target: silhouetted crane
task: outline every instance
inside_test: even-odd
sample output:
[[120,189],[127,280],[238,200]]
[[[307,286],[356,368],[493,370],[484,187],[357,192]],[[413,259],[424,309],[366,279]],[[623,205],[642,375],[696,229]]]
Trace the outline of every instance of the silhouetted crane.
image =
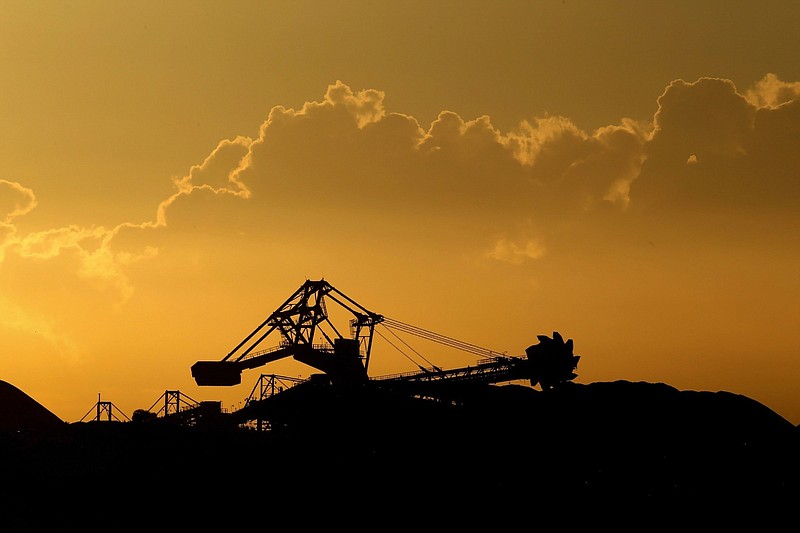
[[[322,372],[333,385],[363,383],[369,381],[388,388],[405,390],[412,394],[423,394],[442,384],[489,384],[518,380],[529,380],[531,386],[540,385],[544,391],[576,377],[575,370],[580,357],[572,354],[573,340],[565,341],[557,331],[552,336],[538,335],[538,343],[527,348],[525,356],[509,356],[389,318],[368,310],[324,280],[306,280],[293,294],[220,361],[198,361],[191,368],[193,378],[199,386],[229,386],[241,383],[241,372],[290,356]],[[391,329],[406,333],[483,357],[477,364],[455,369],[442,369],[433,365],[429,368],[421,367],[419,371],[369,378],[368,371],[375,329],[379,324]],[[350,337],[344,336],[329,317],[326,299],[332,300],[352,316],[349,323]],[[261,350],[255,350],[274,332],[280,336],[279,345]]]

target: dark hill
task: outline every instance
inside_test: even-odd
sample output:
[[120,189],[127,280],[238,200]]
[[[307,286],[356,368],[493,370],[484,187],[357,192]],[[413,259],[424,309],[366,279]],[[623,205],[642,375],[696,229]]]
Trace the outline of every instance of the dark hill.
[[22,391],[7,382],[0,380],[0,430],[31,429],[54,429],[62,426],[66,423]]
[[[239,430],[226,425],[179,426],[160,421],[74,423],[51,430],[4,433],[0,449],[1,501],[29,503],[33,500],[76,505],[93,497],[122,503],[136,517],[150,516],[148,508],[173,509],[180,524],[238,517],[242,522],[272,513],[284,514],[301,506],[310,514],[291,514],[302,523],[319,518],[378,516],[394,524],[421,525],[408,519],[429,512],[435,521],[474,526],[491,518],[497,524],[530,526],[556,517],[567,524],[583,521],[614,523],[638,513],[658,518],[660,525],[688,518],[716,523],[758,517],[762,525],[770,519],[793,517],[800,493],[800,443],[797,427],[751,398],[727,392],[681,391],[661,383],[617,381],[586,384],[571,383],[545,392],[513,385],[439,391],[442,402],[414,399],[405,394],[369,387],[344,389],[318,385],[292,388],[276,396],[266,413],[273,419],[272,431]],[[22,524],[29,525],[48,516],[26,511]]]

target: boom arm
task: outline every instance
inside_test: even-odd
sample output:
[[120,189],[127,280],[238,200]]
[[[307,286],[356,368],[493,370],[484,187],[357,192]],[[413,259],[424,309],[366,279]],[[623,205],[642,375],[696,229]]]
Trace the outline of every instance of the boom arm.
[[[323,280],[306,280],[279,308],[272,313],[220,361],[198,361],[191,368],[193,378],[201,386],[226,386],[240,384],[242,370],[254,368],[290,356],[329,375],[333,381],[353,381],[366,380],[374,328],[384,319],[381,315],[371,312]],[[326,296],[354,316],[350,321],[351,338],[344,337],[330,319],[325,303]],[[274,331],[279,331],[281,338],[279,346],[259,351],[253,351]],[[318,344],[314,342],[316,336],[322,336],[324,341]]]

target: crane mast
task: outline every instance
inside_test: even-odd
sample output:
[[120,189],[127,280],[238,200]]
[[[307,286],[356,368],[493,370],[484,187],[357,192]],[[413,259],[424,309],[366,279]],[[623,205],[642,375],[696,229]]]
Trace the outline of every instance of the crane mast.
[[[580,357],[572,353],[572,339],[565,341],[557,331],[552,336],[538,335],[538,343],[527,348],[524,356],[508,356],[388,318],[368,310],[324,280],[306,280],[290,297],[219,361],[197,361],[191,368],[192,375],[199,386],[229,386],[241,383],[241,371],[258,367],[280,359],[291,357],[324,373],[333,385],[371,382],[387,388],[411,392],[440,389],[440,385],[471,384],[485,384],[528,379],[532,387],[539,383],[544,390],[578,377],[574,372]],[[367,377],[375,327],[379,324],[484,357],[478,364],[456,369],[426,368],[420,367],[420,371],[374,378]],[[328,311],[327,299],[336,304],[350,315],[350,336],[345,336],[334,324]],[[278,344],[264,349],[256,350],[273,333],[280,337]]]
[[[241,383],[241,372],[290,356],[329,375],[333,382],[357,382],[366,380],[375,325],[383,321],[383,317],[368,310],[324,280],[306,280],[280,307],[273,312],[220,361],[198,361],[191,367],[192,375],[199,386],[229,386]],[[327,310],[326,299],[330,299],[352,315],[350,322],[350,337],[346,336],[336,328]],[[273,332],[280,336],[279,345],[261,350],[256,350]]]

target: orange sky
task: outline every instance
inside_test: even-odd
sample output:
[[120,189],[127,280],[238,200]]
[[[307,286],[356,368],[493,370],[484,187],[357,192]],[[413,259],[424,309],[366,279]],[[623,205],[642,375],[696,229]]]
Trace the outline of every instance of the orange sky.
[[[373,312],[514,356],[554,329],[576,343],[578,383],[618,380],[665,382],[680,389],[732,391],[756,399],[797,425],[800,421],[800,274],[800,64],[797,59],[800,4],[767,1],[744,6],[723,1],[611,1],[449,2],[6,2],[0,28],[0,379],[15,385],[66,421],[78,421],[101,397],[127,414],[150,407],[167,389],[233,407],[248,396],[260,373],[248,370],[238,388],[197,387],[189,371],[195,360],[220,360],[306,280],[323,278]],[[406,357],[377,344],[369,368],[373,375],[416,369]],[[471,364],[476,357],[425,347],[425,358],[444,368]],[[262,368],[264,372],[306,377],[315,371],[289,359]]]

